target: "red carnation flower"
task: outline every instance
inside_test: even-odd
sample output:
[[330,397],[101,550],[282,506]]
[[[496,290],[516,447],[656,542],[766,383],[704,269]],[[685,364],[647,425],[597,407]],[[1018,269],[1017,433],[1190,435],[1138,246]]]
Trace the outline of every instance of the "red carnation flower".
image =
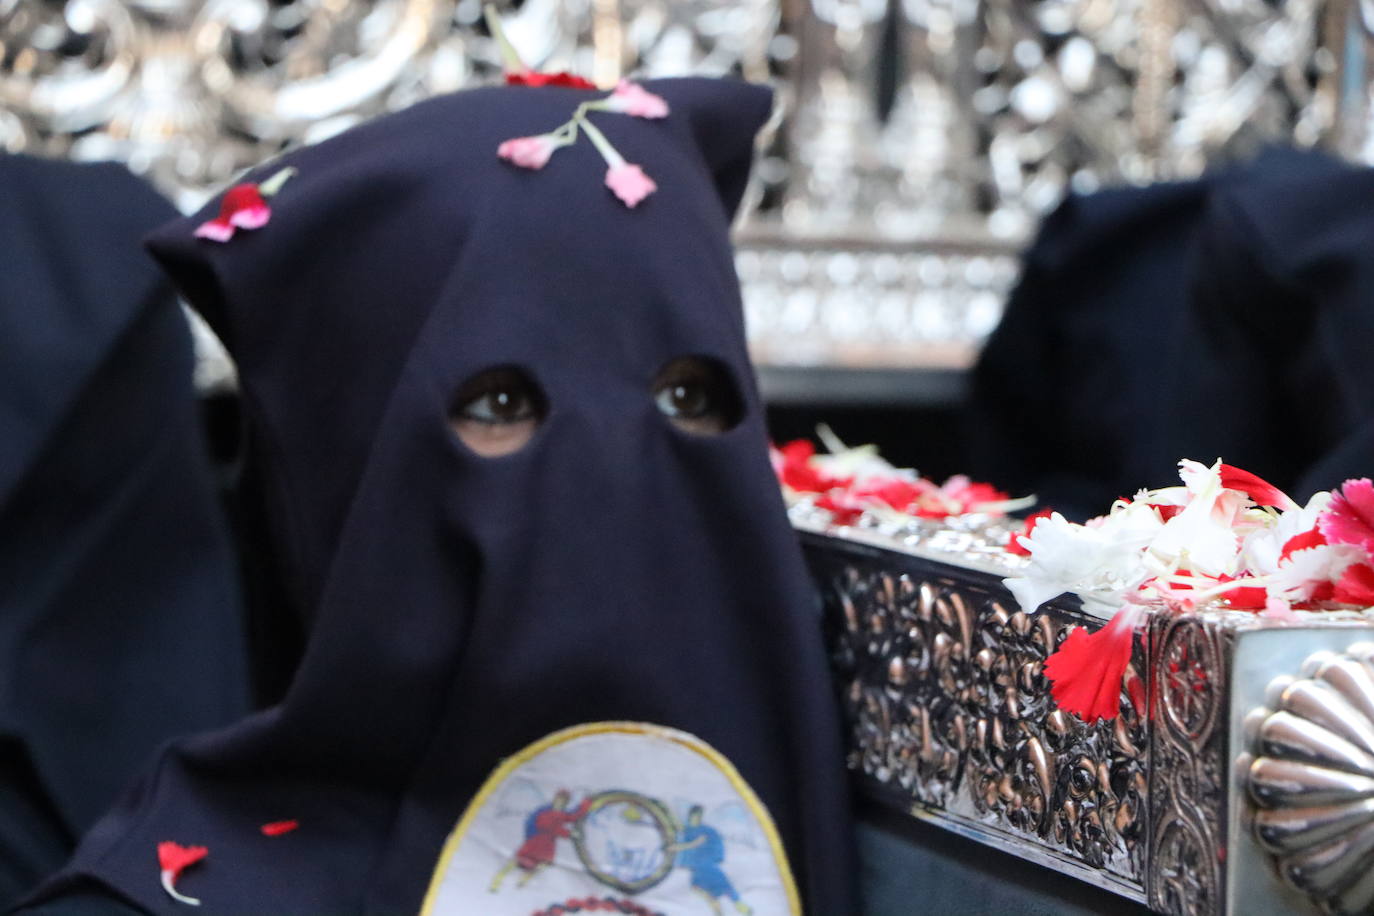
[[1293,499],[1273,485],[1250,472],[1224,463],[1220,465],[1220,482],[1223,487],[1245,493],[1258,505],[1276,507],[1287,511],[1300,508]]
[[1333,598],[1338,602],[1368,607],[1374,605],[1374,566],[1359,562],[1347,568],[1333,589]]
[[1090,635],[1084,627],[1075,627],[1063,644],[1045,663],[1044,673],[1052,683],[1051,693],[1059,707],[1076,715],[1088,723],[1116,717],[1119,711],[1123,679],[1131,657],[1134,627],[1144,612],[1142,605],[1128,605],[1117,612],[1105,626]]
[[195,237],[223,243],[230,240],[237,230],[256,230],[267,224],[271,217],[271,210],[266,201],[277,193],[281,187],[297,170],[288,166],[261,183],[241,183],[230,188],[222,198],[219,213],[216,217],[201,224],[193,233]]

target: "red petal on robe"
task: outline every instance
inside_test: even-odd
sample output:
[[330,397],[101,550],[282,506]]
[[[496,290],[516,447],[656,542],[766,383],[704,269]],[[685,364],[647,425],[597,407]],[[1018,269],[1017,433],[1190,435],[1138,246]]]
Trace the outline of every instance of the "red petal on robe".
[[299,828],[299,822],[295,820],[284,820],[263,824],[260,829],[263,835],[271,837],[279,836],[293,831]]
[[1283,509],[1294,509],[1299,508],[1293,499],[1273,485],[1252,473],[1223,463],[1220,467],[1220,480],[1223,487],[1245,493],[1258,505],[1276,507]]

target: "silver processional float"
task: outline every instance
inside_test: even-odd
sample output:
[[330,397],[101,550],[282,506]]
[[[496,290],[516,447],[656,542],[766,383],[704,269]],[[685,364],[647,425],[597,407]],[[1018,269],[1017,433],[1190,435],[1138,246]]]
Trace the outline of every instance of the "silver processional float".
[[1156,912],[1194,916],[1374,912],[1374,609],[1374,487],[1365,479],[1298,505],[1254,476],[1224,464],[1179,463],[1184,485],[1139,493],[1083,526],[1053,515],[1024,523],[1001,516],[1011,504],[989,487],[957,478],[942,486],[887,466],[872,450],[842,448],[822,457],[796,443],[773,453],[793,519],[823,597],[833,663],[846,720],[847,762],[863,793],[884,806],[1146,904]]

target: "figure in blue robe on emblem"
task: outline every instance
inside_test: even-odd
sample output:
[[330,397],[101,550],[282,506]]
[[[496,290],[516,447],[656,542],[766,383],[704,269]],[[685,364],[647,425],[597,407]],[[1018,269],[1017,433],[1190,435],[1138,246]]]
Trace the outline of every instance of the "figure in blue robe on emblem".
[[748,915],[753,911],[744,901],[722,869],[726,853],[724,840],[716,829],[703,823],[703,811],[701,805],[694,805],[689,809],[686,825],[681,829],[678,840],[668,850],[676,853],[676,864],[690,871],[692,889],[708,900],[715,916],[722,912],[718,901],[722,898],[730,899],[739,913]]

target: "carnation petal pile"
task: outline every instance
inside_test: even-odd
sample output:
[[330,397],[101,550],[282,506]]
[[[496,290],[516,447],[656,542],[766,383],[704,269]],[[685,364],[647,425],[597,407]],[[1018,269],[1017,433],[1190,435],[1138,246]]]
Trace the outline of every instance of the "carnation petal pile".
[[829,454],[818,454],[810,441],[797,440],[771,450],[773,468],[789,499],[805,495],[814,496],[814,505],[829,512],[836,525],[853,525],[865,512],[877,516],[908,516],[937,520],[970,513],[997,516],[1032,505],[1035,498],[1011,500],[1007,494],[988,484],[973,481],[959,474],[938,485],[911,469],[895,467],[880,456],[876,445],[848,447],[824,424],[817,431]]
[[1303,506],[1261,478],[1217,460],[1211,467],[1186,459],[1178,463],[1182,485],[1147,491],[1117,501],[1106,515],[1079,525],[1052,513],[1015,540],[1030,560],[1023,570],[1003,581],[1026,613],[1034,613],[1043,603],[1068,592],[1079,597],[1090,611],[1112,620],[1095,634],[1077,627],[1044,667],[1058,706],[1090,722],[1118,715],[1122,678],[1130,659],[1133,632],[1149,607],[1179,613],[1206,607],[1251,612],[1282,620],[1292,618],[1294,610],[1317,611],[1374,604],[1374,487],[1368,479],[1348,480],[1338,492],[1318,492]]

